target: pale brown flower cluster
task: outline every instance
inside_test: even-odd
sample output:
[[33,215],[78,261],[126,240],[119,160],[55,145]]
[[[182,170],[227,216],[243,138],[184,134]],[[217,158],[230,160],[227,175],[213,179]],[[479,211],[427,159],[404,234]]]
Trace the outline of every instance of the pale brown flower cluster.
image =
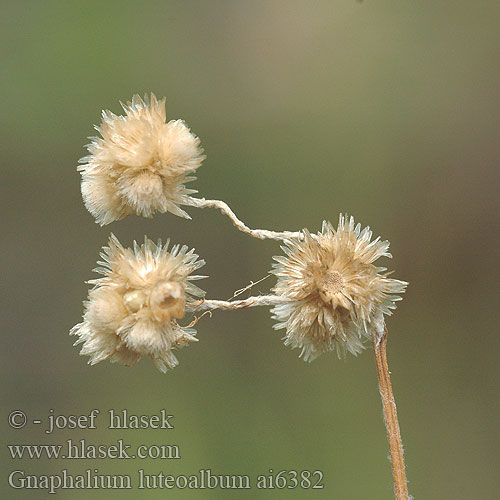
[[143,100],[136,94],[123,108],[126,116],[118,116],[109,111],[103,111],[101,125],[96,128],[102,137],[95,137],[87,147],[90,154],[80,160],[79,170],[82,176],[82,194],[86,207],[101,225],[107,224],[133,213],[149,217],[155,212],[169,212],[189,219],[189,215],[178,205],[189,204],[190,196],[197,190],[186,189],[185,184],[195,179],[192,175],[201,164],[204,158],[199,139],[193,135],[182,120],[174,120],[166,122],[165,99],[158,100],[152,93],[150,99]]
[[401,300],[398,294],[403,293],[408,283],[389,278],[385,268],[375,266],[374,262],[381,257],[392,257],[388,252],[389,242],[378,239],[371,241],[372,233],[368,227],[362,230],[360,224],[355,225],[354,219],[341,215],[337,230],[328,222],[323,223],[322,231],[313,236],[304,228],[301,237],[288,239],[282,248],[286,255],[274,257],[273,272],[278,278],[274,291],[277,295],[291,300],[287,303],[276,305],[272,311],[277,322],[275,329],[286,329],[285,344],[295,348],[301,348],[301,356],[308,362],[324,352],[336,350],[339,356],[347,351],[356,354],[363,349],[364,341],[370,337],[370,326],[383,314],[390,315],[396,301]]
[[91,281],[95,286],[89,293],[82,322],[71,331],[83,345],[81,354],[88,355],[92,364],[107,359],[132,366],[141,356],[150,357],[162,372],[178,364],[173,351],[195,340],[195,330],[177,324],[184,317],[186,306],[191,310],[234,309],[264,305],[271,306],[276,329],[286,329],[284,344],[299,349],[304,360],[311,361],[323,352],[334,351],[340,356],[348,352],[356,354],[362,350],[372,331],[384,331],[384,315],[389,315],[407,286],[406,282],[389,278],[386,268],[376,266],[374,262],[381,257],[392,257],[388,252],[389,241],[371,240],[373,234],[368,227],[362,230],[353,218],[341,215],[336,229],[328,222],[323,223],[322,231],[314,235],[306,229],[298,232],[251,229],[240,221],[224,201],[191,197],[197,191],[185,188],[204,158],[199,140],[181,120],[166,121],[165,99],[158,100],[153,94],[143,100],[137,94],[123,108],[126,115],[120,116],[103,110],[101,125],[96,129],[101,133],[87,147],[90,154],[81,160],[82,192],[85,205],[102,226],[132,213],[148,217],[157,212],[167,212],[190,218],[180,205],[204,208],[216,208],[229,217],[237,229],[260,239],[268,238],[283,241],[285,256],[276,256],[272,271],[277,278],[274,294],[233,301],[205,300],[193,303],[204,296],[204,292],[189,282],[201,277],[191,275],[205,263],[185,247],[156,245],[146,238],[142,246],[135,245],[133,250],[123,248],[115,237],[111,236],[109,246],[104,249],[102,267],[96,269],[105,277]]
[[78,336],[77,344],[84,343],[80,354],[90,356],[89,363],[94,364],[107,359],[129,366],[134,364],[142,357],[149,357],[162,373],[178,364],[174,351],[196,340],[194,329],[179,326],[176,320],[184,317],[185,305],[204,296],[204,292],[190,282],[205,277],[190,274],[205,264],[195,253],[186,246],[175,245],[168,251],[169,242],[162,246],[160,241],[157,245],[147,238],[141,247],[134,242],[134,249],[125,249],[115,237],[111,235],[108,247],[103,248],[101,267],[94,270],[105,276],[88,282],[95,285],[89,293],[82,322],[71,329],[71,334]]

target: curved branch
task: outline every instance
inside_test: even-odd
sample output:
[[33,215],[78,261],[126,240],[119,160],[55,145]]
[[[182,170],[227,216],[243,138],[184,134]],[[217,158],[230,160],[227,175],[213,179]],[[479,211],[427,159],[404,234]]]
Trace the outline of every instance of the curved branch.
[[207,200],[204,198],[189,198],[186,205],[202,208],[216,208],[229,218],[235,227],[241,231],[254,237],[260,239],[286,240],[292,238],[302,238],[302,233],[298,232],[284,231],[280,232],[262,229],[251,229],[240,220],[231,209],[228,204],[220,200]]

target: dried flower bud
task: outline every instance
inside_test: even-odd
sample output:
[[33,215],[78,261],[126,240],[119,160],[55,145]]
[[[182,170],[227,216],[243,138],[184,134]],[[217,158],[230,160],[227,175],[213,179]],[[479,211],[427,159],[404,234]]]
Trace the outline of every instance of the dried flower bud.
[[301,355],[308,362],[325,352],[336,350],[339,356],[347,351],[356,354],[363,349],[365,340],[370,338],[370,325],[379,320],[382,314],[390,315],[396,301],[402,300],[397,294],[404,292],[408,283],[389,278],[386,268],[377,267],[372,263],[382,256],[391,257],[388,252],[389,242],[378,239],[371,242],[372,233],[368,227],[361,231],[360,224],[355,225],[354,218],[340,215],[338,229],[334,229],[329,222],[324,222],[321,232],[313,236],[304,228],[301,237],[288,239],[282,248],[286,255],[274,257],[273,272],[278,277],[274,291],[277,295],[291,299],[292,302],[275,306],[272,311],[277,322],[275,329],[286,329],[285,345],[302,348]]
[[184,184],[195,179],[192,175],[201,164],[204,158],[199,139],[193,134],[181,119],[166,123],[165,98],[158,101],[152,93],[150,99],[143,100],[136,94],[123,108],[126,116],[118,116],[108,111],[103,111],[101,125],[96,128],[103,137],[94,137],[87,147],[90,154],[80,160],[82,164],[78,168],[82,175],[82,195],[87,208],[101,225],[107,224],[133,213],[150,218],[155,211],[169,212],[189,219],[189,215],[178,206],[189,202],[190,197],[196,190],[187,189]]
[[172,351],[197,340],[193,329],[180,326],[175,320],[184,318],[185,304],[204,296],[204,292],[190,282],[204,277],[190,274],[204,265],[195,253],[186,246],[175,245],[168,252],[168,241],[163,247],[160,242],[156,245],[146,238],[140,248],[134,241],[134,249],[125,249],[112,234],[108,246],[103,249],[101,266],[95,270],[105,276],[88,282],[96,286],[89,292],[82,323],[76,325],[70,333],[79,337],[76,343],[84,343],[80,354],[89,356],[91,365],[106,359],[131,366],[143,356],[150,357],[162,372],[177,365],[177,360]]
[[180,283],[172,281],[162,281],[155,286],[151,292],[149,299],[149,304],[157,320],[162,321],[168,321],[172,318],[180,319],[180,318],[184,317],[185,299],[185,294],[183,286]]

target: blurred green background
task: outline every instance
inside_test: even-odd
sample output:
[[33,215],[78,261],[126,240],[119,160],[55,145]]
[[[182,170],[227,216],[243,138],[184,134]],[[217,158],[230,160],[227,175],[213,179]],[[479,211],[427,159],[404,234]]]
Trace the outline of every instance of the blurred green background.
[[[328,354],[307,365],[281,343],[282,332],[274,332],[267,308],[218,313],[197,323],[200,342],[179,352],[180,366],[163,376],[145,359],[132,369],[105,362],[90,368],[67,333],[80,319],[95,261],[112,230],[127,247],[134,239],[166,237],[193,246],[207,262],[203,287],[211,298],[229,298],[233,291],[264,276],[280,246],[243,236],[217,211],[191,209],[192,222],[161,214],[150,220],[132,216],[101,229],[83,206],[76,166],[103,108],[121,112],[118,101],[151,91],[166,98],[169,119],[183,118],[200,138],[208,156],[193,186],[205,197],[225,200],[250,227],[318,230],[323,219],[337,220],[338,212],[347,212],[391,242],[393,276],[411,283],[394,317],[389,320],[389,358],[405,447],[410,491],[416,499],[498,499],[499,455],[498,210],[500,103],[500,5],[497,0],[424,2],[374,1],[178,1],[32,1],[2,2],[1,40],[2,228],[1,248],[2,270],[2,478],[0,496],[7,499],[50,498],[44,491],[12,490],[6,485],[9,471],[22,468],[28,474],[55,474],[64,468],[75,474],[94,467],[102,474],[135,474],[139,468],[151,473],[191,474],[208,467],[215,473],[256,475],[284,469],[324,471],[324,490],[130,490],[60,490],[57,498],[205,498],[377,500],[392,499],[391,471],[371,348],[344,361]],[[121,438],[131,444],[178,444],[182,460],[103,460],[71,462],[58,460],[10,460],[5,443],[60,443],[69,438],[110,444]],[[97,431],[60,430],[49,436],[36,424],[15,431],[6,424],[9,411],[23,409],[30,419],[46,418],[50,408],[61,414],[85,414],[94,408],[102,410]],[[163,408],[175,415],[173,432],[107,430],[104,413],[111,408],[152,415]],[[268,278],[252,292],[266,292],[275,280]]]

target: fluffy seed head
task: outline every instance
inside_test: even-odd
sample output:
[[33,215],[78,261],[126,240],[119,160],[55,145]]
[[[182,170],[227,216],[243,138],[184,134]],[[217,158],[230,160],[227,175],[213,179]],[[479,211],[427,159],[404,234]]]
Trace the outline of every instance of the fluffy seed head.
[[182,120],[173,120],[166,123],[165,98],[158,100],[152,93],[150,98],[143,99],[137,95],[133,96],[132,101],[122,106],[126,116],[118,116],[109,111],[103,111],[101,124],[96,128],[102,137],[93,137],[87,148],[90,154],[80,160],[81,164],[78,168],[82,176],[82,194],[86,207],[101,225],[107,224],[133,213],[150,218],[154,212],[169,212],[189,219],[188,214],[178,206],[189,202],[190,196],[197,191],[185,188],[186,183],[195,179],[192,175],[201,164],[204,158],[199,139],[193,135]]
[[308,362],[325,352],[336,350],[340,357],[347,351],[356,354],[363,349],[365,340],[370,337],[370,325],[382,314],[390,315],[396,301],[402,299],[396,294],[403,293],[408,283],[389,278],[386,268],[374,266],[374,262],[381,257],[390,257],[388,241],[371,240],[372,234],[368,226],[362,230],[360,224],[355,225],[354,218],[340,215],[338,228],[334,229],[329,222],[323,222],[322,231],[313,236],[304,228],[301,237],[287,240],[282,248],[286,256],[276,256],[272,271],[277,277],[277,283],[273,290],[278,295],[288,298],[290,302],[275,306],[272,311],[277,322],[274,329],[286,329],[285,345],[302,348],[301,355]]
[[84,304],[83,322],[73,327],[70,333],[79,336],[76,344],[84,343],[80,354],[90,356],[89,363],[94,364],[106,359],[131,366],[143,356],[150,357],[161,372],[176,366],[178,362],[172,351],[197,340],[193,329],[180,326],[176,320],[183,318],[186,304],[204,296],[204,291],[189,282],[205,277],[190,274],[205,264],[188,246],[175,245],[168,251],[169,240],[163,247],[160,241],[156,244],[146,238],[144,244],[140,246],[134,243],[134,249],[125,249],[112,234],[108,245],[100,255],[103,259],[96,271],[104,276],[88,282],[95,285],[89,292],[88,299]]

